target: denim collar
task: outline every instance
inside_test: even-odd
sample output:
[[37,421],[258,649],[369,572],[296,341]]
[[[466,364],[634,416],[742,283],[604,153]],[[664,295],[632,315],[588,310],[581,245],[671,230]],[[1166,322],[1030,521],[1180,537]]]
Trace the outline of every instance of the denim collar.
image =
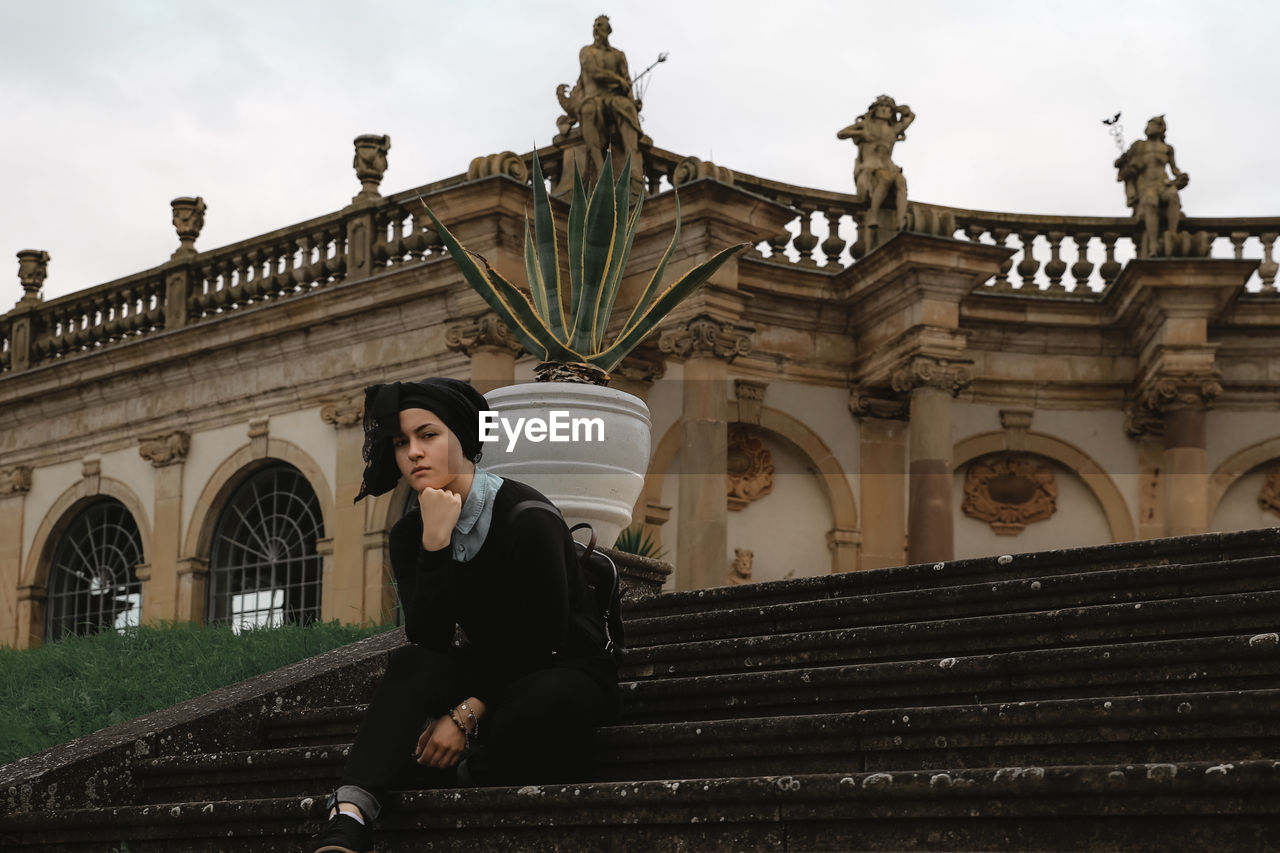
[[495,496],[503,481],[501,477],[477,466],[469,493],[451,536],[451,555],[456,562],[469,562],[481,548],[487,536],[492,520]]

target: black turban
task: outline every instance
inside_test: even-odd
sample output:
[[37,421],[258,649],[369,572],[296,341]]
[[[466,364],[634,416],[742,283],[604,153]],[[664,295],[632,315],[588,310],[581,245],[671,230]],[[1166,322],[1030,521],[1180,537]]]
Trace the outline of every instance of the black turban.
[[400,434],[399,412],[408,409],[425,409],[438,416],[459,441],[464,456],[477,463],[481,456],[479,433],[479,413],[489,408],[483,396],[469,384],[457,379],[436,377],[419,382],[398,382],[372,385],[365,388],[363,457],[365,464],[362,485],[355,502],[367,495],[380,496],[394,488],[401,474],[395,462],[392,439]]

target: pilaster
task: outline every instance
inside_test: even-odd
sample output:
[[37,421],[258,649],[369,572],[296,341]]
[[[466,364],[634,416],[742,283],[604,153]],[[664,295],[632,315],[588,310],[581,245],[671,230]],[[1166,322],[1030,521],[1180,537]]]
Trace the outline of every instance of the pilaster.
[[154,624],[191,618],[178,612],[178,564],[181,549],[182,497],[185,460],[190,448],[190,435],[182,430],[141,437],[139,449],[140,456],[151,463],[155,470],[152,539],[148,572],[138,574],[142,582],[141,624]]
[[[336,619],[345,623],[375,623],[381,616],[382,602],[367,595],[370,585],[365,553],[365,506],[354,503],[363,478],[363,393],[325,402],[319,416],[337,431],[335,500],[333,529],[330,533],[331,555],[326,559],[327,571],[323,578],[321,600],[321,618],[326,621]],[[380,586],[382,578],[380,572],[377,579]]]
[[0,470],[0,646],[22,647],[18,626],[23,623],[19,621],[19,587],[21,576],[23,531],[26,496],[31,486],[32,469],[25,465]]

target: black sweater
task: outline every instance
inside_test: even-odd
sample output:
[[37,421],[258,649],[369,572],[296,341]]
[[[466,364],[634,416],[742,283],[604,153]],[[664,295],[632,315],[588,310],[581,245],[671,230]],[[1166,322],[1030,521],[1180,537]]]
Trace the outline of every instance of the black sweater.
[[505,478],[495,495],[492,521],[483,545],[468,563],[454,561],[451,547],[429,552],[421,546],[422,522],[418,512],[409,513],[391,528],[389,545],[408,639],[415,644],[442,651],[451,646],[457,624],[464,630],[475,672],[474,695],[487,703],[496,700],[504,685],[534,670],[554,666],[570,666],[583,670],[611,694],[616,691],[617,673],[613,659],[582,626],[599,618],[586,605],[573,544],[564,521],[555,513],[530,507],[511,519],[513,506],[525,500],[549,501],[533,487]]

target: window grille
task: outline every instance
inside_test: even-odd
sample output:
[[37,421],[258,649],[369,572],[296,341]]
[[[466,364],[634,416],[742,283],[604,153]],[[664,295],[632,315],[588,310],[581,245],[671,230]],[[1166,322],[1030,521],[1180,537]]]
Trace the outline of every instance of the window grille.
[[144,560],[141,538],[136,522],[123,504],[110,497],[93,502],[77,515],[58,543],[49,572],[45,640],[55,641],[72,634],[85,635],[109,628],[120,630],[140,624],[141,586],[135,570]]
[[220,515],[215,532],[210,559],[207,624],[230,623],[235,631],[253,627],[272,627],[288,624],[307,624],[320,618],[322,559],[316,549],[317,540],[324,538],[323,520],[317,496],[299,470],[282,463],[256,472],[237,488]]

